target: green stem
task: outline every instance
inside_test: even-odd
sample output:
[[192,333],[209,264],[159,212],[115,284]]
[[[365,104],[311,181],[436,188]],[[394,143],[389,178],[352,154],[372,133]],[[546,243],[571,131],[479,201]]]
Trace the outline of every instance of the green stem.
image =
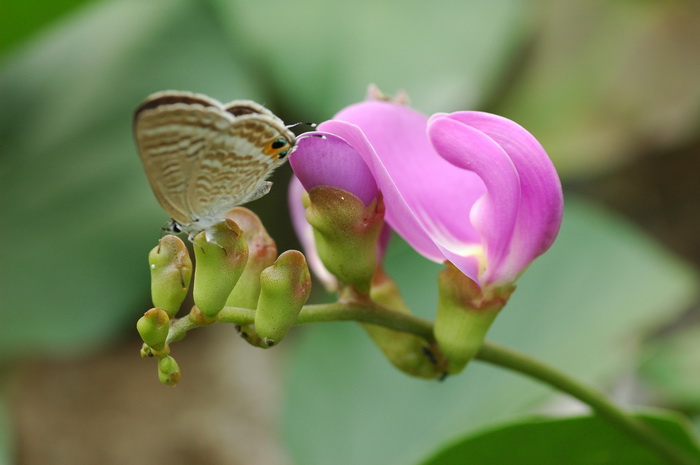
[[[541,362],[502,346],[485,341],[475,359],[518,372],[540,381],[570,395],[588,405],[600,416],[653,450],[669,464],[676,465],[700,465],[692,459],[641,420],[632,416],[614,404],[602,394],[572,378]],[[409,314],[397,312],[370,300],[362,300],[310,305],[304,306],[295,324],[340,321],[355,321],[374,324],[420,336],[430,342],[434,341],[432,323]],[[254,324],[255,310],[236,307],[225,307],[217,316],[217,321],[245,325]],[[168,343],[182,339],[188,331],[200,326],[186,317],[173,322],[167,339]]]
[[308,305],[303,308],[297,320],[297,324],[315,323],[316,322],[345,321],[349,320],[374,324],[417,335],[429,341],[434,340],[432,324],[427,321],[409,314],[397,312],[375,302],[369,300],[365,302],[342,302],[327,304]]
[[554,368],[527,356],[497,344],[485,342],[476,357],[479,360],[512,370],[536,379],[570,395],[591,407],[599,416],[648,447],[652,449],[669,464],[684,465],[698,465],[698,462],[690,458],[643,421],[630,415],[614,404],[601,393],[560,372]]

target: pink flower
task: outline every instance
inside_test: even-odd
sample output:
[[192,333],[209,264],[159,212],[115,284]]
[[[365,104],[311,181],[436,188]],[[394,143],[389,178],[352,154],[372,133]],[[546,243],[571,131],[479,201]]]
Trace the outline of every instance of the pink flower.
[[531,262],[549,248],[558,232],[562,216],[563,198],[558,176],[544,149],[532,135],[519,125],[505,118],[488,113],[468,111],[434,115],[430,118],[408,107],[385,101],[367,101],[346,107],[332,119],[319,125],[318,131],[300,136],[298,147],[290,158],[293,170],[307,191],[318,185],[332,185],[352,192],[368,204],[381,190],[386,208],[385,221],[416,250],[427,258],[437,262],[449,261],[486,291],[512,283]]

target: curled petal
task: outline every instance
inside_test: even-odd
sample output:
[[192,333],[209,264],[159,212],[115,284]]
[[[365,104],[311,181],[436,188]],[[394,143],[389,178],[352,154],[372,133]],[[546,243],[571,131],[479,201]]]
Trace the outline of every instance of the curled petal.
[[[563,199],[560,182],[551,161],[538,141],[526,130],[512,121],[496,115],[480,112],[459,112],[448,115],[439,114],[432,117],[429,127],[429,134],[438,151],[457,166],[477,172],[487,185],[487,194],[472,213],[472,220],[483,236],[488,267],[481,279],[486,282],[503,283],[512,281],[538,256],[548,249],[558,232],[562,217]],[[485,147],[474,144],[477,139],[500,149],[492,151],[488,159],[484,159]],[[475,157],[483,159],[484,165],[468,162]],[[447,140],[461,138],[461,142],[453,140],[454,146],[448,147]]]
[[[507,153],[492,139],[485,134],[452,118],[439,117],[431,119],[427,132],[437,152],[457,168],[474,172],[481,178],[485,185],[487,191],[472,207],[469,219],[476,230],[480,233],[485,263],[481,264],[487,276],[503,263],[509,252],[511,239],[515,226],[520,200],[520,181],[516,170]],[[448,249],[455,265],[460,269],[464,258],[459,256],[459,251]],[[482,274],[481,279],[486,277]]]

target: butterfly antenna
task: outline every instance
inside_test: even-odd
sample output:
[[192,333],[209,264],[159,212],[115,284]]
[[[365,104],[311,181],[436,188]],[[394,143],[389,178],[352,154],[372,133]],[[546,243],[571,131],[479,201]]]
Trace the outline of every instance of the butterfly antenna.
[[316,138],[326,139],[327,138],[324,134],[312,133],[303,133],[298,136],[297,137],[297,142],[304,139],[313,137]]
[[289,129],[292,129],[301,125],[305,125],[311,127],[311,128],[315,128],[319,125],[317,123],[303,122],[299,122],[285,126]]

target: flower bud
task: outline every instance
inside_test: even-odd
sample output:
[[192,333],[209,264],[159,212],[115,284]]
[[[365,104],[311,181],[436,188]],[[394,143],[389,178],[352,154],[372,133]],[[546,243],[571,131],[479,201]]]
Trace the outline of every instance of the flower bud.
[[311,279],[308,267],[304,256],[301,252],[294,250],[288,250],[281,254],[274,264],[264,270],[260,276],[261,291],[255,316],[255,330],[258,336],[262,338],[265,344],[270,347],[280,342],[286,333],[294,324],[311,291]]
[[480,287],[472,280],[466,276],[451,263],[447,263],[447,267],[438,275],[438,283],[439,293],[437,314],[434,326],[434,333],[439,346],[442,352],[448,359],[448,373],[453,374],[461,372],[467,364],[479,351],[487,332],[500,310],[506,303],[514,289],[514,285],[508,285],[498,290],[494,290],[490,296],[484,296]]
[[[228,218],[236,222],[243,231],[247,242],[249,253],[248,260],[241,276],[226,302],[226,306],[255,309],[260,295],[260,275],[264,269],[273,264],[277,256],[277,248],[274,240],[270,237],[260,219],[256,214],[244,207],[236,207],[227,214]],[[239,335],[247,342],[256,347],[267,347],[257,334],[253,325],[243,325],[237,327]]]
[[[398,369],[411,376],[427,379],[434,379],[444,375],[446,363],[434,343],[430,343],[419,336],[376,325],[362,323],[363,327],[390,362]],[[373,279],[370,297],[375,301],[399,312],[409,314],[411,313],[401,297],[398,287],[395,282],[379,267]]]
[[137,330],[145,344],[158,352],[164,348],[170,327],[169,322],[169,317],[166,311],[160,308],[152,308],[145,313],[137,322]]
[[204,315],[209,318],[214,318],[224,306],[228,297],[236,284],[244,269],[248,258],[248,249],[243,232],[232,220],[228,219],[199,234],[194,239],[194,250],[196,259],[195,276],[193,295],[195,304]]
[[171,386],[175,386],[179,382],[181,375],[180,369],[174,358],[169,355],[158,360],[158,376],[161,383]]
[[274,263],[277,256],[277,248],[274,240],[270,237],[260,219],[256,214],[244,207],[236,207],[229,212],[227,217],[235,222],[244,233],[248,248],[248,259],[243,272],[226,302],[226,306],[239,307],[251,309],[256,308],[260,292],[260,275],[263,270]]
[[171,317],[175,316],[187,293],[192,274],[192,263],[187,248],[181,239],[172,235],[162,237],[159,243],[149,254],[149,261],[151,273],[151,294],[154,307],[162,308]]
[[307,221],[313,226],[315,241],[318,253],[326,268],[342,282],[354,286],[362,295],[369,295],[370,283],[375,270],[377,241],[383,221],[384,205],[380,195],[367,206],[356,196],[344,190],[328,186],[316,186],[309,193],[309,205],[306,210]]

